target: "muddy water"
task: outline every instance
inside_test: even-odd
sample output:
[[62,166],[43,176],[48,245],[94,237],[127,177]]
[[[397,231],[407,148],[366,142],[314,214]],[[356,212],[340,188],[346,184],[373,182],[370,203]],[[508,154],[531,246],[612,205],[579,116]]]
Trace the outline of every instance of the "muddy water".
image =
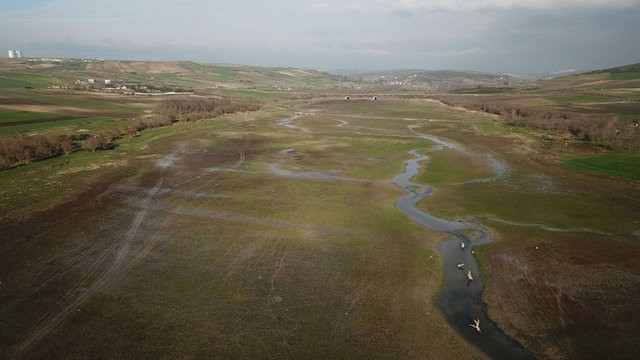
[[[450,324],[464,338],[491,358],[498,359],[520,359],[533,357],[521,345],[501,331],[487,315],[487,307],[481,298],[484,287],[479,271],[479,266],[472,252],[473,247],[491,240],[488,231],[472,223],[461,221],[452,221],[441,219],[420,210],[414,206],[418,201],[432,193],[432,188],[410,181],[417,174],[420,168],[419,162],[426,160],[428,156],[419,154],[416,149],[409,153],[415,157],[405,162],[405,171],[394,178],[393,183],[409,192],[395,203],[397,208],[424,226],[448,233],[452,236],[437,247],[444,259],[445,273],[445,282],[438,303]],[[455,145],[434,137],[422,137],[437,144],[433,150],[456,147]],[[475,319],[480,319],[481,333],[470,326]],[[473,281],[468,280],[466,271],[471,271]],[[456,265],[464,263],[460,270]],[[460,247],[463,242],[464,248]]]
[[279,122],[278,121],[278,125],[284,126],[290,129],[300,130],[301,131],[306,133],[310,133],[310,130],[307,128],[297,126],[292,123],[294,119],[295,120],[301,117],[302,116],[297,114],[285,119],[284,119]]

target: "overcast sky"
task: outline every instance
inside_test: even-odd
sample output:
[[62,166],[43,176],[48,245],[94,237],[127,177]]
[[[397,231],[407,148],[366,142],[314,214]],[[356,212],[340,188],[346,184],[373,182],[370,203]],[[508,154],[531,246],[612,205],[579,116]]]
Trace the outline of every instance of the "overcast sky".
[[335,69],[459,69],[501,73],[550,73],[567,69],[598,69],[640,62],[640,0],[287,0],[0,0],[0,49],[5,57],[9,48],[22,49],[25,56],[50,57],[77,57],[134,60],[192,60],[200,62]]

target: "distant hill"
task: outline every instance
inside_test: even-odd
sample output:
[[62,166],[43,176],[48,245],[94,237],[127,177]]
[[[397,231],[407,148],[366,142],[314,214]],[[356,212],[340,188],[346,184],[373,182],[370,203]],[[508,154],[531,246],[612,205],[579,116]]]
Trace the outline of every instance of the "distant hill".
[[386,71],[374,71],[351,75],[350,78],[355,78],[379,83],[384,85],[419,88],[442,89],[441,90],[471,87],[486,86],[504,86],[521,83],[523,80],[512,75],[502,74],[493,74],[469,71],[447,70],[437,70],[433,71],[425,70],[388,70]]
[[608,73],[612,74],[633,73],[640,74],[640,63],[635,63],[637,64],[626,65],[607,69],[601,70],[597,70],[586,73],[588,74]]
[[604,80],[640,80],[640,63],[636,63],[612,68],[595,70],[577,73],[559,77],[558,79],[577,80],[583,79],[586,81],[591,81],[595,79]]
[[284,91],[307,89],[320,89],[337,87],[342,77],[310,69],[279,67],[266,67],[235,65],[204,64],[188,61],[128,61],[106,60],[48,59],[23,59],[19,61],[3,59],[0,63],[0,88],[11,88],[26,87],[41,88],[55,86],[75,86],[93,79],[92,86],[97,88],[107,80],[120,85],[192,89],[211,88],[266,89]]
[[[606,69],[596,70],[569,75],[547,80],[543,83],[548,90],[553,90],[562,91],[562,89],[566,89],[570,91],[577,91],[584,94],[613,97],[616,97],[610,101],[619,100],[637,102],[640,100],[640,63],[627,65]],[[627,105],[632,107],[637,105]]]

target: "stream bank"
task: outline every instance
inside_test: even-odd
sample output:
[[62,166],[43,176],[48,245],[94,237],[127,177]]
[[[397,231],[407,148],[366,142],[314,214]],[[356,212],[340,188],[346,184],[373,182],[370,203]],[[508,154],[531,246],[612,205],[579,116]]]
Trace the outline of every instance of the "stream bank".
[[[484,285],[479,273],[479,265],[473,253],[473,247],[490,242],[491,238],[488,231],[472,223],[463,221],[452,221],[438,218],[417,208],[415,204],[423,198],[432,194],[432,189],[428,186],[414,183],[410,180],[418,174],[421,167],[419,163],[428,159],[428,155],[422,155],[416,149],[409,152],[415,158],[405,161],[405,171],[393,179],[394,184],[408,192],[396,202],[396,207],[423,226],[448,233],[450,237],[439,245],[438,249],[442,256],[445,268],[445,280],[438,304],[450,324],[461,336],[493,359],[515,359],[532,358],[533,356],[516,341],[505,334],[487,315],[487,306],[482,299]],[[432,150],[438,150],[446,148],[456,148],[456,145],[431,136],[424,138],[437,144]],[[475,320],[480,320],[480,332],[470,326]],[[469,270],[474,280],[470,282],[466,276]],[[460,269],[457,264],[464,264]]]

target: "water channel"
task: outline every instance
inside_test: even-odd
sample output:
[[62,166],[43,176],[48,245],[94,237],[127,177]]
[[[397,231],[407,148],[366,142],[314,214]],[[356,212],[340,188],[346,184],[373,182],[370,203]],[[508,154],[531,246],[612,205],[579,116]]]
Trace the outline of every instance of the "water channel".
[[[445,280],[438,304],[452,327],[465,339],[493,359],[517,359],[534,358],[519,343],[505,334],[487,315],[487,306],[481,298],[484,287],[479,271],[479,265],[473,253],[473,247],[491,241],[490,232],[475,224],[464,221],[452,221],[439,218],[416,208],[415,204],[433,192],[429,186],[414,183],[410,180],[420,171],[420,162],[428,159],[428,155],[421,155],[416,149],[409,152],[414,158],[406,161],[405,171],[394,178],[393,183],[406,190],[407,194],[397,201],[396,205],[398,209],[422,225],[434,229],[448,233],[450,237],[439,245],[438,249],[443,257],[445,269]],[[456,145],[431,136],[422,137],[437,144],[431,151],[446,148],[456,148]],[[475,320],[480,320],[480,332],[471,326]],[[469,270],[474,280],[469,282],[467,274]],[[464,264],[460,269],[457,264]]]

